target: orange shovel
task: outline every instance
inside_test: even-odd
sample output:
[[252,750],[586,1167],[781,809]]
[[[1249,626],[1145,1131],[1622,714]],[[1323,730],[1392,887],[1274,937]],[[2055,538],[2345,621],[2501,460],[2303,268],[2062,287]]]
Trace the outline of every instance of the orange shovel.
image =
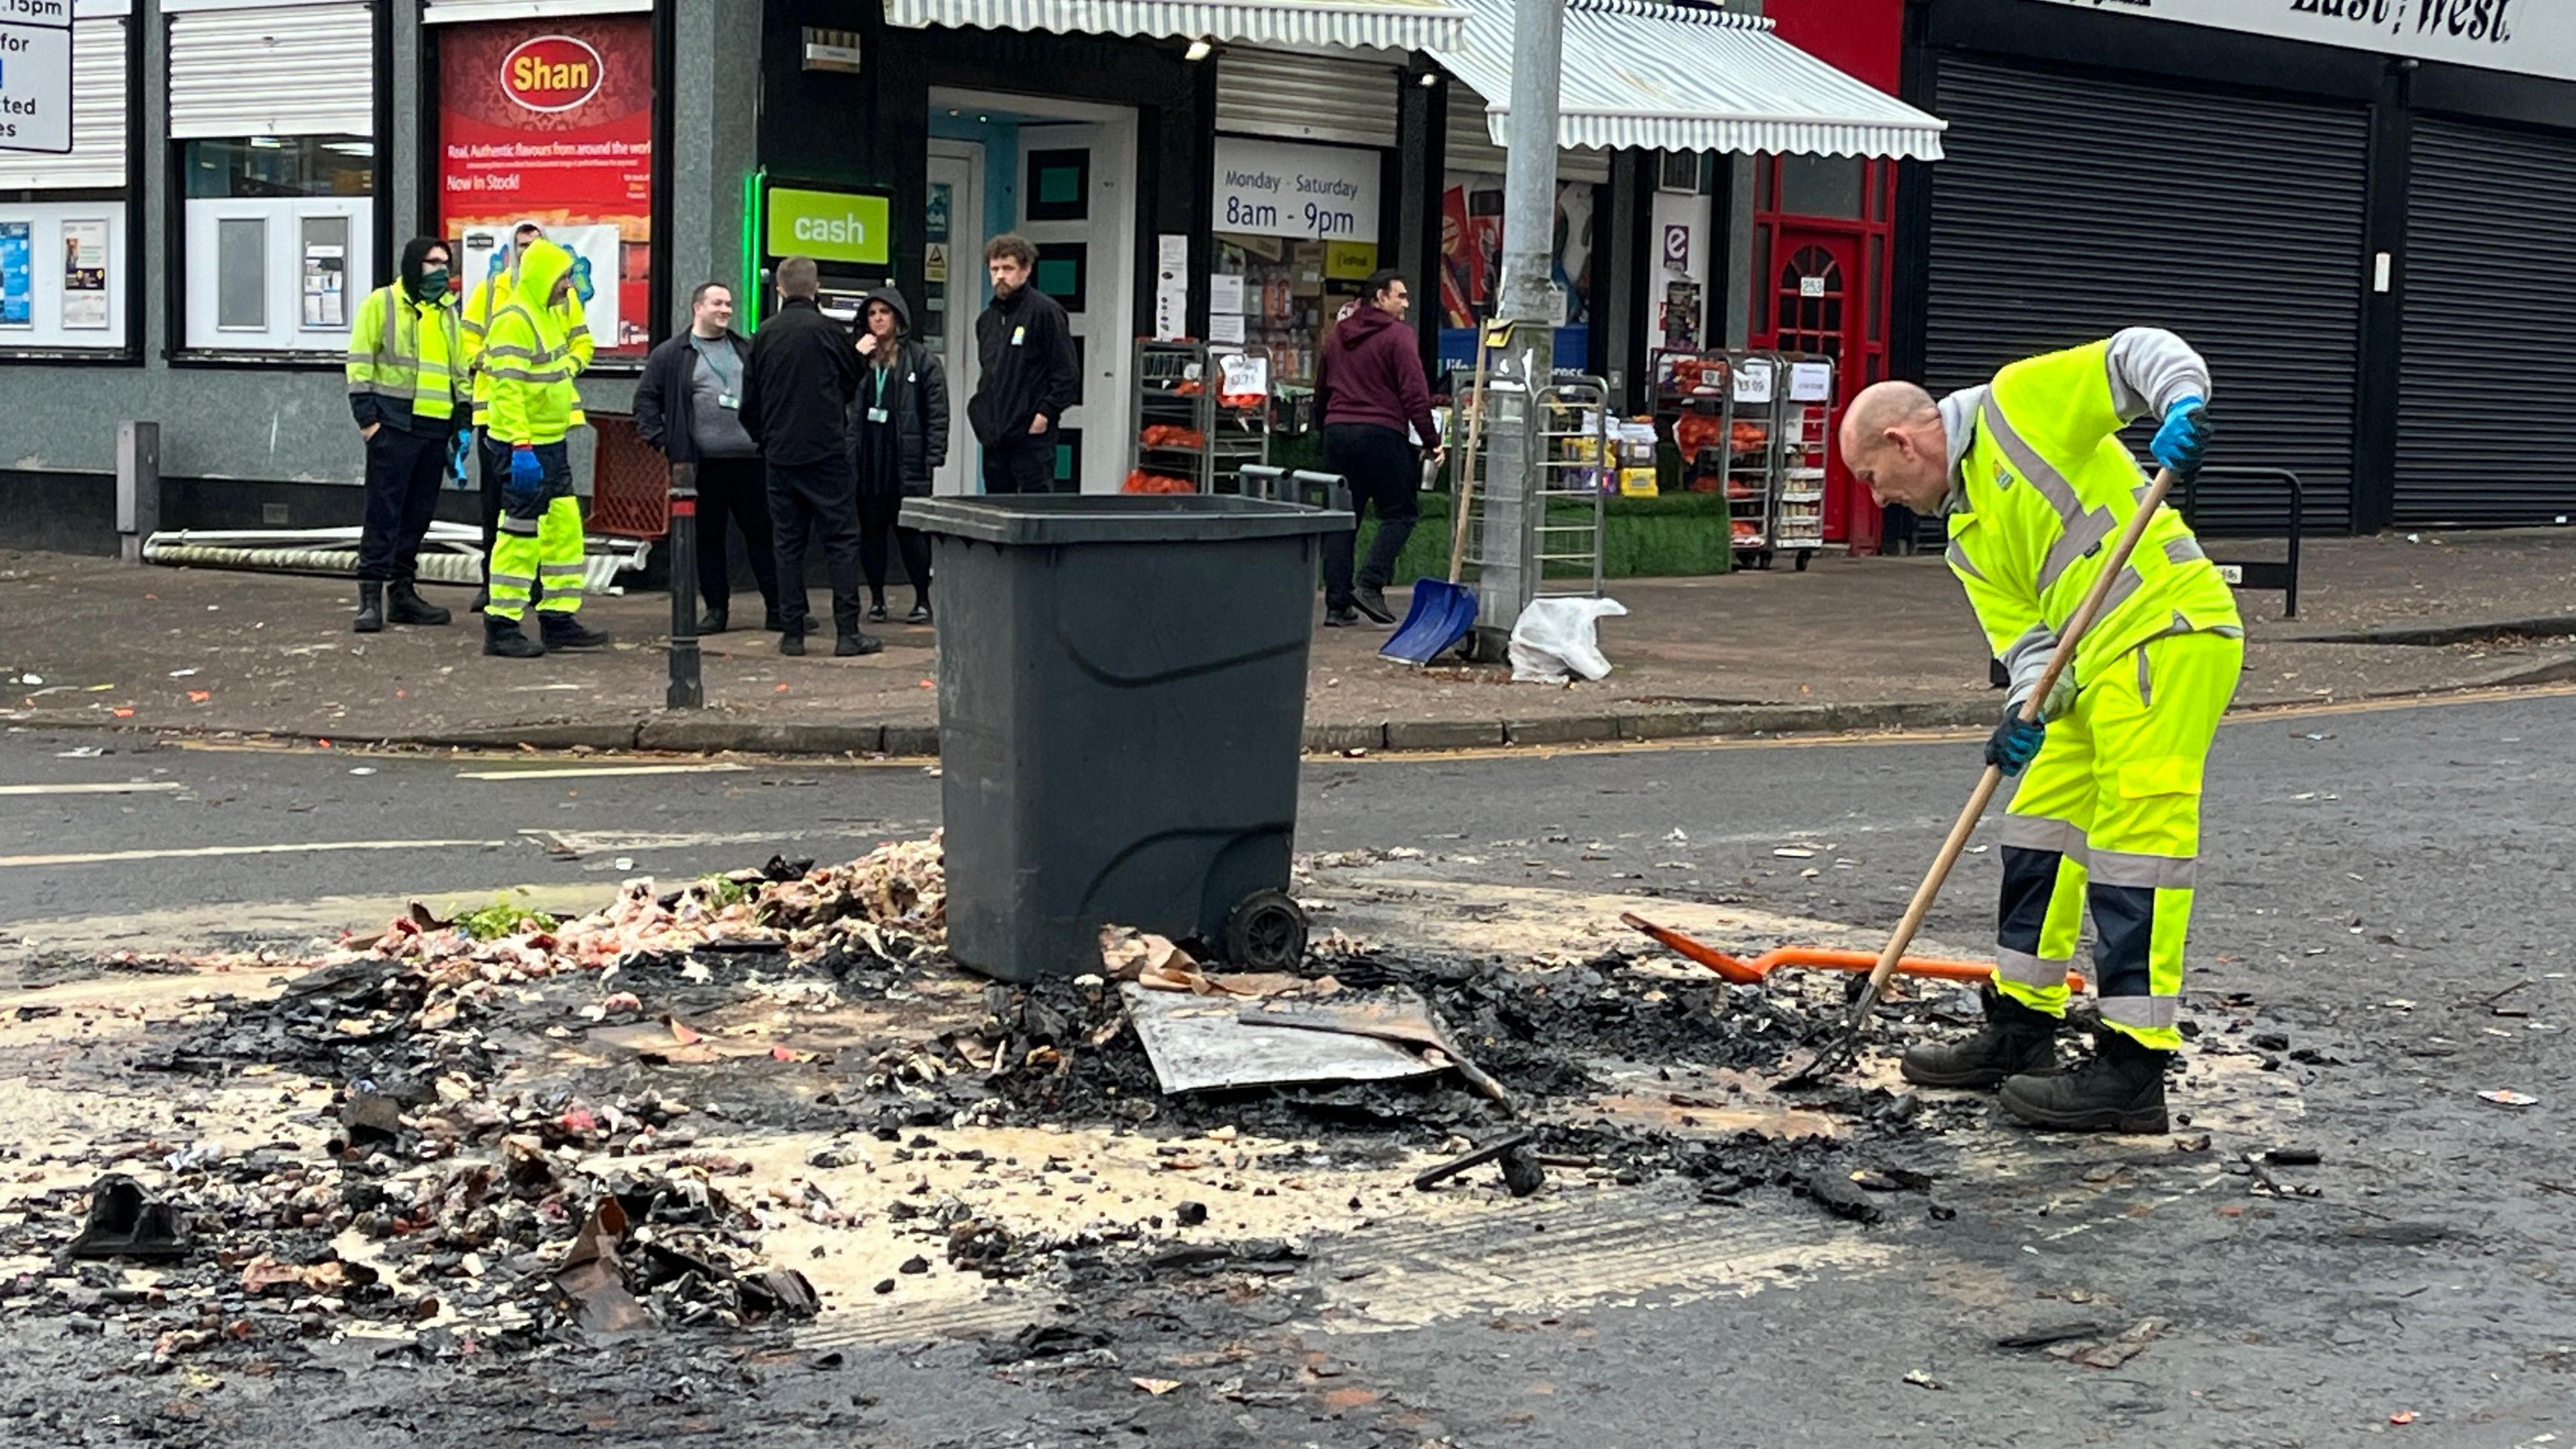
[[[1867,973],[1877,965],[1880,953],[1807,947],[1779,947],[1749,961],[1733,957],[1687,935],[1630,913],[1621,915],[1622,922],[1733,984],[1759,985],[1775,970],[1786,966]],[[1988,963],[1905,957],[1895,967],[1899,974],[1950,981],[1982,984],[1991,979],[1995,967]],[[2069,989],[2080,993],[2085,987],[2081,974],[2068,972]]]

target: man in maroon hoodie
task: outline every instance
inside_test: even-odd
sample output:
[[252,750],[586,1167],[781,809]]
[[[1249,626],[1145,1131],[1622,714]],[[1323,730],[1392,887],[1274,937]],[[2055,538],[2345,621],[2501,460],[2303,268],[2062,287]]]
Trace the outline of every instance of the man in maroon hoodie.
[[1325,535],[1326,626],[1350,626],[1359,622],[1353,608],[1383,626],[1396,622],[1382,591],[1418,519],[1421,452],[1429,448],[1437,458],[1439,440],[1415,332],[1404,325],[1410,302],[1408,285],[1398,272],[1383,269],[1367,279],[1359,306],[1333,329],[1321,350],[1314,390],[1328,468],[1349,480],[1355,516],[1374,506],[1380,523],[1367,562],[1353,576],[1354,532]]

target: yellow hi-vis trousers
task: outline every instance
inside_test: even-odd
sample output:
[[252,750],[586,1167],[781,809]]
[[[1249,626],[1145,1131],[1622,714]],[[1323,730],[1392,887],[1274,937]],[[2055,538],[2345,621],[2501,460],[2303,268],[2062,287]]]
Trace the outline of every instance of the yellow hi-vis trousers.
[[2004,879],[1999,913],[1997,986],[2008,996],[2047,1014],[2064,1016],[2070,998],[2066,982],[2088,901],[2096,926],[2094,965],[2102,1021],[2152,1049],[2179,1050],[2178,1010],[2198,850],[2204,763],[2243,666],[2243,640],[2219,633],[2201,632],[2156,637],[2115,661],[2099,678],[2085,680],[2072,711],[2049,724],[2044,746],[2024,775],[2002,829]]
[[574,492],[565,444],[559,441],[535,447],[545,478],[536,494],[504,493],[504,506],[487,572],[487,614],[507,621],[519,621],[525,614],[535,583],[542,579],[545,596],[535,605],[540,612],[574,614],[582,606],[585,541],[580,504]]

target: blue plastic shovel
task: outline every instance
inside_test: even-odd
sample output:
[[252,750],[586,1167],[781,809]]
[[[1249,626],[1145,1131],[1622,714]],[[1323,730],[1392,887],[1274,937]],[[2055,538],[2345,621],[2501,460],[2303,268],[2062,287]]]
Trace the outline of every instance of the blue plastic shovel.
[[1475,591],[1460,584],[1481,433],[1483,397],[1487,378],[1488,347],[1495,339],[1480,330],[1460,484],[1453,503],[1453,538],[1446,583],[1427,579],[1415,582],[1408,616],[1380,650],[1383,658],[1425,666],[1466,639],[1476,624],[1480,605]]

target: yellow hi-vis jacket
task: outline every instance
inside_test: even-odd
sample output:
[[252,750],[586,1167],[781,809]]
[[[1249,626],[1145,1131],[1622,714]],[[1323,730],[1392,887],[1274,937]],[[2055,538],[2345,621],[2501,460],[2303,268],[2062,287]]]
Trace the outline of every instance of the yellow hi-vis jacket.
[[460,327],[451,294],[444,291],[428,302],[413,302],[400,281],[372,292],[357,311],[346,356],[345,373],[354,416],[361,427],[381,423],[409,432],[415,419],[445,421],[455,416],[457,399],[463,395]]
[[[2112,544],[2132,516],[2148,484],[2135,458],[2116,436],[2130,416],[2163,411],[2180,385],[2207,397],[2206,367],[2172,335],[2143,331],[2012,364],[1991,385],[1945,401],[1944,416],[1972,409],[1974,436],[1954,483],[1947,554],[2000,661],[2014,674],[2016,703],[2033,686],[2061,632],[2099,576]],[[2078,647],[2072,669],[2079,687],[2101,677],[2106,667],[2151,638],[2201,631],[2243,635],[2234,595],[2174,507],[2160,508]],[[2137,342],[2187,361],[2188,379],[2168,367],[2162,379],[2124,375],[2124,355],[2138,352]]]
[[[466,370],[473,377],[472,401],[476,424],[484,425],[490,397],[489,386],[479,367],[491,322],[516,296],[525,253],[513,258],[508,268],[491,276],[469,292],[459,312]],[[583,306],[578,297],[568,292],[557,309],[572,341],[576,373],[587,370],[594,356],[594,344]],[[582,426],[586,421],[576,400],[571,425]],[[541,291],[535,300],[542,306],[545,297]]]
[[565,311],[544,304],[554,285],[571,271],[572,254],[554,243],[538,238],[520,258],[514,295],[491,316],[477,373],[487,397],[484,420],[492,439],[506,445],[558,442],[581,420],[573,379],[580,368]]

